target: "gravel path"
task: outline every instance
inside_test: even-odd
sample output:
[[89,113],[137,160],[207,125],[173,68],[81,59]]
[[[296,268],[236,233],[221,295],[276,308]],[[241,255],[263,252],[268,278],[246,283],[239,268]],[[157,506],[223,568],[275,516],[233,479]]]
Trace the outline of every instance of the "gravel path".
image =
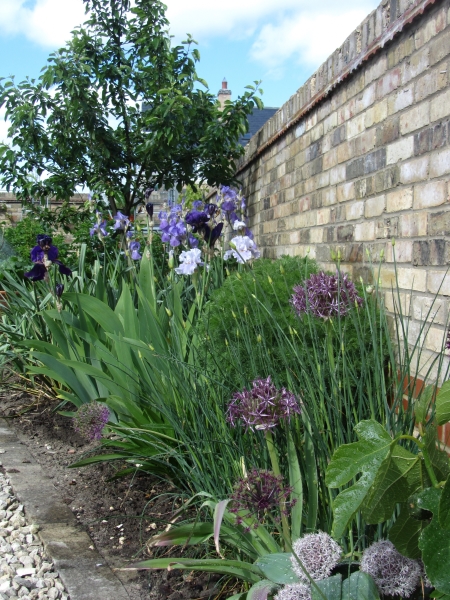
[[53,563],[47,559],[43,547],[36,534],[38,529],[37,525],[28,525],[24,513],[24,508],[15,498],[9,481],[5,475],[0,471],[0,600],[13,600],[19,598],[23,600],[44,599],[59,600],[70,600],[58,575],[54,570]]

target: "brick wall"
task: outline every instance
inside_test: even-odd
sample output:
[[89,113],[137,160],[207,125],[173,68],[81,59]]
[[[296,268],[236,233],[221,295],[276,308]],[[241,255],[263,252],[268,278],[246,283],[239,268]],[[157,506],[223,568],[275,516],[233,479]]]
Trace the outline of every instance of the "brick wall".
[[[394,280],[394,252],[404,308],[411,314],[410,341],[415,342],[421,319],[428,309],[434,294],[439,293],[430,330],[425,341],[423,364],[440,348],[449,316],[450,276],[446,275],[450,260],[450,0],[384,0],[380,5],[306,83],[252,139],[237,170],[249,202],[251,222],[264,256],[273,258],[284,254],[313,256],[326,268],[333,269],[332,256],[341,255],[343,269],[369,282],[371,275],[370,262],[382,261],[381,281],[387,289]],[[385,301],[392,309],[392,299],[388,293]]]

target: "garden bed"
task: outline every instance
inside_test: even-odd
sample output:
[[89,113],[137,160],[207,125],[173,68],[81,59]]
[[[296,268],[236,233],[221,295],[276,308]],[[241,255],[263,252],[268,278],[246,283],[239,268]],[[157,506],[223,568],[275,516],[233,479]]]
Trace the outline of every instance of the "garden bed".
[[[165,523],[170,520],[177,503],[176,490],[168,483],[144,476],[130,476],[117,480],[110,480],[115,471],[111,464],[94,465],[80,469],[72,469],[68,466],[98,446],[94,443],[87,444],[72,428],[70,420],[54,412],[55,403],[48,400],[37,401],[34,397],[22,392],[0,392],[1,413],[16,431],[33,456],[52,480],[63,501],[71,508],[76,518],[89,534],[100,553],[112,568],[121,569],[134,560],[153,556],[146,548],[146,542],[150,536],[165,528]],[[151,572],[115,571],[125,586],[131,600],[162,600],[213,599],[221,597],[219,577],[213,574],[169,572],[161,571]]]

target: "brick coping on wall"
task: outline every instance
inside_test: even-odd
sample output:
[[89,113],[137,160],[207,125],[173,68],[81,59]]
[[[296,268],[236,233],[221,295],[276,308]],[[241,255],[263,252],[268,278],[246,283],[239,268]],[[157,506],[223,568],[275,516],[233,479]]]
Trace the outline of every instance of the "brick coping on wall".
[[246,147],[244,157],[238,162],[236,176],[242,172],[281,137],[297,124],[348,77],[364,65],[364,63],[384,48],[386,44],[403,31],[406,26],[412,23],[435,3],[439,4],[443,0],[415,0],[407,7],[401,6],[412,0],[383,0],[380,4],[327,60],[319,68],[308,80],[251,139]]

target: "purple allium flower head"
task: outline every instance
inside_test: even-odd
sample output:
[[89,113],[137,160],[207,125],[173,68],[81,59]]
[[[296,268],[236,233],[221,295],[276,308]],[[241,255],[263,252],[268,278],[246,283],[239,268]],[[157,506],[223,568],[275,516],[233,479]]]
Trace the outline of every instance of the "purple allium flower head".
[[275,595],[274,600],[310,600],[312,599],[310,586],[303,583],[297,583],[293,584],[286,585]]
[[[242,524],[245,519],[255,519],[254,529],[264,520],[264,515],[267,511],[278,510],[281,504],[283,507],[283,514],[287,515],[290,507],[294,506],[296,499],[289,503],[288,499],[293,490],[291,487],[283,485],[283,477],[275,475],[272,471],[254,469],[249,472],[247,477],[238,480],[234,487],[233,493],[231,496],[231,505],[230,512],[237,515],[237,524]],[[279,520],[279,516],[275,516],[275,520]]]
[[154,210],[154,206],[153,203],[149,202],[145,204],[145,207],[146,211],[150,219],[153,219]]
[[308,583],[309,580],[299,564],[296,557],[299,559],[313,580],[318,581],[327,578],[338,563],[342,555],[342,548],[327,533],[321,532],[308,534],[292,543],[293,553],[291,557],[292,568],[297,575],[303,582]]
[[373,544],[363,552],[360,566],[360,570],[367,573],[373,578],[378,589],[382,594],[391,595],[398,595],[406,598],[410,597],[417,588],[419,584],[422,573],[422,567],[418,561],[405,557],[398,552],[392,542],[387,540],[383,540]]
[[139,260],[143,257],[142,256],[139,252],[140,246],[140,242],[136,241],[131,241],[129,244],[129,248],[131,251],[131,258],[134,260]]
[[104,404],[94,401],[81,405],[73,419],[73,422],[75,431],[92,440],[99,440],[103,429],[108,422],[109,418],[109,408]]
[[362,305],[362,299],[358,294],[354,284],[349,278],[347,274],[326,275],[323,271],[317,274],[313,274],[305,281],[304,285],[295,286],[293,295],[291,298],[291,303],[298,315],[308,312],[314,315],[326,319],[339,315],[344,317],[353,307]]
[[283,388],[277,389],[269,377],[266,379],[258,379],[253,381],[251,390],[244,389],[242,392],[236,392],[233,396],[227,410],[227,420],[232,426],[236,426],[238,421],[242,421],[246,429],[268,429],[276,426],[280,420],[289,420],[293,414],[299,414],[301,411],[299,404],[293,393]]
[[56,283],[55,288],[55,294],[58,299],[60,299],[63,293],[64,289],[64,284],[60,283]]
[[116,230],[126,231],[130,223],[129,217],[118,211],[116,215],[112,218],[116,221],[115,222],[113,227],[115,231]]

